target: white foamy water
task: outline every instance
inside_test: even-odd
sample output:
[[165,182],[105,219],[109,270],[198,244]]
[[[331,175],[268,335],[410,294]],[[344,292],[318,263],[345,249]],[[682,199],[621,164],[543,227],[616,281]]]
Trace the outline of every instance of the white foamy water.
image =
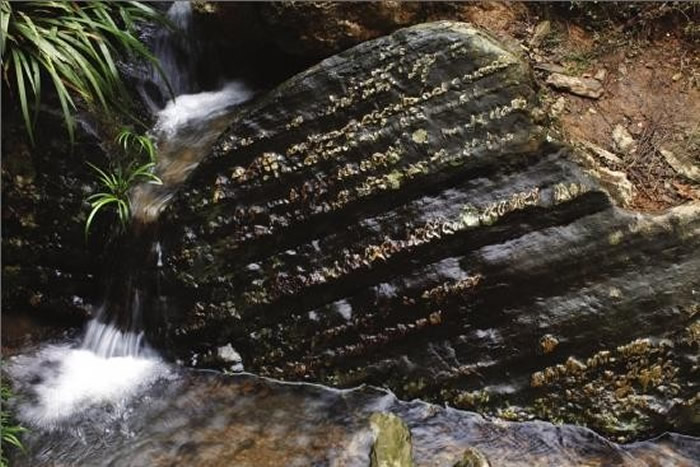
[[209,127],[209,123],[225,114],[234,106],[250,99],[253,95],[253,91],[239,81],[229,81],[220,90],[193,94],[186,94],[180,95],[174,100],[169,100],[165,108],[157,113],[158,119],[155,128],[155,133],[161,137],[172,138],[190,128],[196,129]]
[[114,326],[93,319],[88,324],[87,332],[83,341],[82,348],[93,352],[98,356],[105,358],[116,357],[155,357],[156,353],[147,345],[143,331],[137,332],[120,330]]
[[129,400],[159,378],[165,377],[169,372],[167,365],[160,360],[153,357],[142,357],[126,356],[106,358],[86,349],[52,345],[45,347],[32,355],[25,355],[13,358],[8,370],[18,388],[29,400],[19,406],[18,413],[20,420],[31,426],[47,429],[54,428],[92,408],[108,406],[116,416]]

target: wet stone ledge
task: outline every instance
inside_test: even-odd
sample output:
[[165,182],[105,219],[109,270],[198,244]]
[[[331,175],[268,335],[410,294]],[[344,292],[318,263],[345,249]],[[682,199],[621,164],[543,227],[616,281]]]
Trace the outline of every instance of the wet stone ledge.
[[[390,388],[402,398],[419,398],[520,420],[536,417],[587,424],[620,440],[671,429],[697,434],[696,366],[700,264],[700,206],[686,205],[653,218],[617,209],[599,184],[570,159],[567,147],[547,140],[530,115],[536,104],[533,84],[526,64],[484,33],[461,23],[439,22],[411,27],[343,52],[294,77],[242,110],[163,216],[169,288],[179,303],[161,328],[152,330],[153,339],[169,343],[172,356],[203,366],[217,366],[216,349],[230,344],[242,357],[245,370],[289,380],[309,380],[342,387],[370,383]],[[633,358],[618,350],[641,340],[651,344]]]

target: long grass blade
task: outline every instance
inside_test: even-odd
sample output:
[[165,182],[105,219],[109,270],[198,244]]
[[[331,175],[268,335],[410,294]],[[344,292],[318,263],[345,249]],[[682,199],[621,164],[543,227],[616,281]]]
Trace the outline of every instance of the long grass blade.
[[89,231],[96,214],[105,206],[111,203],[117,203],[119,200],[116,198],[109,196],[97,201],[92,204],[92,209],[85,223],[85,232],[86,240],[89,233]]
[[[138,1],[122,2],[31,1],[11,3],[5,0],[0,0],[0,27],[4,77],[17,96],[23,98],[23,116],[29,133],[36,119],[41,98],[41,74],[48,76],[56,90],[70,140],[74,142],[74,126],[73,113],[77,109],[75,97],[80,96],[79,104],[97,105],[106,112],[118,114],[144,126],[132,110],[130,93],[121,78],[117,65],[118,54],[134,56],[152,64],[165,76],[155,57],[138,38],[135,31],[139,22],[154,21],[164,24],[168,23],[158,11]],[[16,59],[7,54],[8,49],[20,52]],[[143,148],[147,154],[152,154],[148,148]],[[8,71],[12,77],[12,84],[8,78]]]
[[13,49],[12,55],[16,77],[17,89],[22,113],[29,136],[31,142],[34,143],[34,138],[32,120],[29,113],[27,96],[25,86],[24,77],[24,73],[19,56],[21,54],[17,51]]
[[5,52],[6,42],[8,35],[10,18],[12,14],[12,9],[11,5],[9,1],[2,1],[0,4],[0,56],[4,56]]

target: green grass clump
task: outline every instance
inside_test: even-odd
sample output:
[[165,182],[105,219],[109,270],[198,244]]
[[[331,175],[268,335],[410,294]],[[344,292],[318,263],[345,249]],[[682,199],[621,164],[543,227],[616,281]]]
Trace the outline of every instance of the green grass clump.
[[117,58],[123,56],[145,60],[162,72],[156,57],[138,39],[136,29],[137,23],[155,21],[167,23],[162,15],[146,4],[136,1],[115,2],[105,1],[78,2],[74,1],[37,1],[13,2],[2,0],[0,4],[0,43],[3,75],[13,97],[18,100],[30,141],[34,143],[34,129],[46,80],[52,85],[56,92],[70,139],[74,140],[74,114],[78,107],[79,98],[88,108],[97,108],[109,113],[116,111],[123,115],[131,115],[128,106],[130,98],[117,67]]
[[[131,218],[131,205],[128,192],[138,183],[149,183],[161,185],[163,181],[153,173],[156,162],[156,149],[152,140],[146,135],[140,135],[124,128],[116,137],[116,141],[123,152],[123,157],[117,160],[112,170],[104,170],[89,162],[86,162],[96,173],[100,191],[91,195],[87,198],[91,210],[85,222],[85,234],[86,238],[97,214],[110,209],[117,217],[119,224],[119,231],[124,231]],[[144,156],[148,161],[143,163]],[[120,160],[128,160],[128,162],[120,162]]]

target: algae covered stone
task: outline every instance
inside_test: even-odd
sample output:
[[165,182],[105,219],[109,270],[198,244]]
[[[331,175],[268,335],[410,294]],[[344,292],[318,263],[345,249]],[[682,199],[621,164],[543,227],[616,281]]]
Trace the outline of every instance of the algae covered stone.
[[491,467],[485,455],[475,448],[469,446],[465,451],[462,457],[453,467]]
[[370,460],[371,467],[413,467],[411,436],[409,428],[401,418],[391,413],[373,413],[370,418],[370,422],[372,429],[375,434],[375,441],[371,451]]

